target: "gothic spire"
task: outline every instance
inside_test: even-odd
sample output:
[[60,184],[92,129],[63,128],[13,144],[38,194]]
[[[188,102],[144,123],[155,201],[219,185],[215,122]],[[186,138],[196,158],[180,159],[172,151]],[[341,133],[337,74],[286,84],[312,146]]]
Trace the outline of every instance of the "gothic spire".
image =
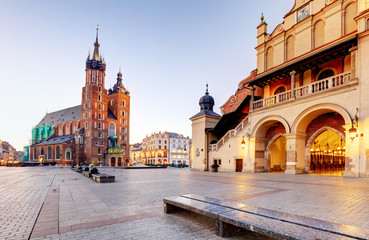
[[93,59],[97,61],[100,61],[100,57],[99,50],[100,44],[98,42],[98,32],[99,28],[96,28],[96,42],[94,44],[94,48]]

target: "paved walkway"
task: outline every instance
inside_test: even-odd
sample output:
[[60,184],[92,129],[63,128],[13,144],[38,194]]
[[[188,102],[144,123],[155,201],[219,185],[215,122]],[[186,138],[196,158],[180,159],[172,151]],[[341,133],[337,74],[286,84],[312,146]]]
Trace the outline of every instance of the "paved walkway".
[[[67,168],[51,167],[32,167],[27,168],[0,168],[0,239],[146,239],[219,239],[215,234],[215,223],[209,219],[184,212],[177,214],[163,215],[163,197],[193,193],[285,212],[369,229],[369,178],[347,178],[336,176],[264,174],[192,172],[187,169],[120,169],[102,168],[101,171],[116,176],[116,182],[103,184],[96,183]],[[240,233],[231,239],[244,239],[249,233]],[[252,235],[250,239],[265,239],[260,236]]]

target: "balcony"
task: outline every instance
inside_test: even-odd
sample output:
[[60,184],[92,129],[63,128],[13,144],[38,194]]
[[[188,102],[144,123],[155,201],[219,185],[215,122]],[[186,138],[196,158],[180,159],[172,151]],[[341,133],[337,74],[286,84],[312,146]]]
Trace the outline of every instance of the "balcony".
[[335,89],[341,88],[343,86],[349,85],[351,78],[351,72],[346,72],[334,76],[317,81],[301,87],[295,88],[294,90],[290,90],[276,95],[253,102],[253,110],[262,109],[274,105],[310,96],[323,92],[328,91]]

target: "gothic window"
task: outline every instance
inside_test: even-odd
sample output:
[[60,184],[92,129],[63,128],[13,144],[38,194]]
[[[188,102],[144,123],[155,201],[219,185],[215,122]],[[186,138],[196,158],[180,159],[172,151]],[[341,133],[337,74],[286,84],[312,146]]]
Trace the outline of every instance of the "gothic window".
[[101,101],[101,95],[99,93],[98,98],[98,100]]
[[58,145],[56,148],[56,153],[55,157],[56,159],[60,159],[60,148]]
[[47,160],[48,158],[49,160],[52,159],[52,149],[50,145],[48,148]]
[[98,114],[98,119],[101,120],[101,113]]
[[122,105],[125,106],[125,100],[123,100]]
[[98,129],[101,129],[101,123],[99,121],[98,125]]
[[[99,82],[101,85],[102,81],[102,77],[100,73],[99,78]],[[100,92],[101,92],[101,91],[100,90]]]
[[109,134],[108,132],[109,137],[111,137],[115,135],[116,135],[116,128],[115,124],[111,122],[109,125],[109,131],[108,129]]
[[[86,94],[86,100],[88,100],[89,96],[89,94]],[[87,104],[86,107],[87,109]]]
[[122,111],[122,117],[125,117],[125,111]]
[[99,102],[98,109],[99,110],[101,110],[101,104]]
[[95,78],[96,74],[95,71],[93,71],[92,82],[95,83]]
[[42,146],[41,149],[40,155],[44,155],[44,148]]
[[100,148],[98,148],[98,154],[100,154]]

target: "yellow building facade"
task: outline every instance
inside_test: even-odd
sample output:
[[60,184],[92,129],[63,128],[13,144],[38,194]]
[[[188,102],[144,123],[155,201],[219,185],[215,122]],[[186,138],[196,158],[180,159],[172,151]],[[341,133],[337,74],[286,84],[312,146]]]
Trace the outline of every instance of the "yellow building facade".
[[347,176],[365,177],[369,176],[369,93],[369,56],[369,1],[361,0],[296,0],[294,5],[284,18],[284,22],[278,25],[270,34],[263,16],[256,32],[257,44],[257,72],[254,79],[248,82],[247,87],[251,93],[236,111],[219,116],[203,113],[192,117],[192,170],[208,171],[215,162],[220,165],[219,171],[257,172],[281,171],[287,174],[312,173],[329,173]]

